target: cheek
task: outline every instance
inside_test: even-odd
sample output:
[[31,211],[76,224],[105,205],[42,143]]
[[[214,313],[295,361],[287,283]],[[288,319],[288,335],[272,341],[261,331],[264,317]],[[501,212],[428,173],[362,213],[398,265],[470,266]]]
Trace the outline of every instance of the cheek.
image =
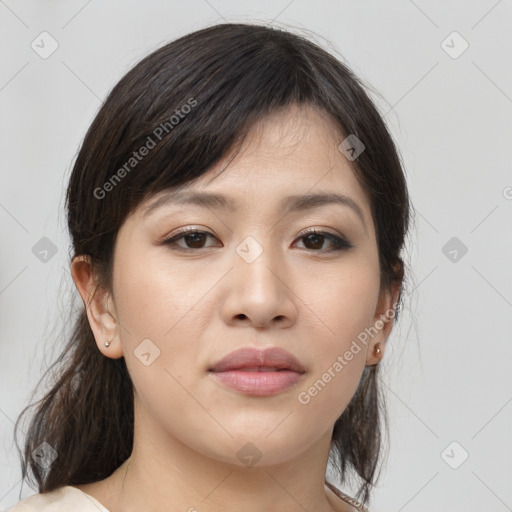
[[114,289],[116,300],[116,310],[119,316],[124,357],[140,404],[144,411],[144,416],[157,418],[158,422],[175,433],[186,430],[187,421],[183,418],[177,418],[175,411],[188,409],[191,414],[199,415],[201,411],[187,392],[198,372],[197,364],[201,355],[201,347],[193,341],[205,330],[194,306],[203,294],[200,283],[185,271],[172,269],[167,259],[146,257],[140,260],[132,253],[129,258],[120,259],[114,281]]
[[202,371],[198,364],[204,357],[201,346],[197,341],[202,338],[209,324],[209,313],[214,307],[210,302],[207,293],[212,286],[211,278],[198,279],[192,265],[177,267],[170,264],[170,259],[160,255],[138,258],[137,254],[126,252],[131,256],[119,259],[114,278],[114,292],[117,312],[121,327],[121,338],[125,360],[133,382],[142,397],[159,402],[165,397],[179,397],[182,390],[179,383],[190,386]]
[[378,261],[376,255],[369,251],[364,254],[360,252],[346,259],[341,266],[321,278],[321,286],[318,286],[318,276],[313,276],[308,280],[309,288],[303,290],[310,309],[318,318],[322,327],[322,336],[325,341],[326,345],[323,349],[342,350],[351,343],[354,338],[372,324],[377,305],[380,288],[380,279]]
[[342,412],[356,391],[366,360],[367,347],[361,334],[372,325],[378,300],[379,286],[378,262],[370,256],[366,262],[361,257],[352,266],[347,264],[344,271],[338,271],[323,283],[320,292],[308,295],[308,305],[318,318],[318,328],[314,333],[314,342],[310,347],[313,365],[311,377],[298,392],[298,402],[308,409],[310,414],[327,416],[334,421]]
[[114,289],[117,311],[120,319],[126,326],[126,330],[134,337],[160,339],[165,345],[165,340],[172,338],[174,333],[180,329],[180,323],[184,321],[204,293],[202,281],[194,278],[193,267],[183,268],[177,268],[165,255],[146,253],[144,257],[133,254],[118,261],[114,278]]

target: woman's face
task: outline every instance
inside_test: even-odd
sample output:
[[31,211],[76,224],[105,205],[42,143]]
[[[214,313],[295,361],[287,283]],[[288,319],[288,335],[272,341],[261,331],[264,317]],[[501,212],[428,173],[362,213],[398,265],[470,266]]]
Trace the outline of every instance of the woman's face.
[[[387,294],[380,295],[379,260],[369,201],[344,155],[337,149],[343,138],[328,119],[309,107],[294,107],[266,118],[254,128],[236,157],[221,174],[222,162],[199,179],[180,188],[180,199],[163,192],[143,203],[122,225],[115,244],[112,313],[118,324],[111,348],[103,347],[104,338],[96,340],[105,357],[124,357],[134,385],[136,420],[141,428],[160,438],[174,438],[199,454],[240,465],[260,458],[258,465],[284,463],[324,439],[329,441],[334,424],[356,391],[365,364],[376,363],[371,349],[389,333],[387,328],[372,337],[365,334],[392,304]],[[241,348],[264,349],[275,346],[292,354],[304,370],[292,372],[285,359],[270,360],[266,369],[247,360],[235,359],[232,371],[211,371],[222,358]],[[199,200],[205,194],[222,196],[222,202],[217,199]],[[200,232],[176,237],[184,228]],[[335,201],[334,194],[347,198]],[[162,198],[157,207],[148,208]]]

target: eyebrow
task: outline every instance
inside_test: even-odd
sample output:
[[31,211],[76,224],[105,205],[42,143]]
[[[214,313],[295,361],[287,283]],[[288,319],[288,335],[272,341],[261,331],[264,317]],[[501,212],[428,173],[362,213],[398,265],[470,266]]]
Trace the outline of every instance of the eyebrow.
[[[209,209],[220,209],[232,211],[236,210],[239,204],[238,201],[220,194],[200,192],[174,191],[166,194],[149,205],[143,212],[143,218],[148,217],[157,210],[167,205],[195,205]],[[320,192],[302,195],[291,195],[283,198],[280,205],[285,214],[293,212],[308,210],[321,207],[332,204],[336,204],[348,207],[354,211],[361,221],[366,231],[367,227],[362,209],[353,199],[345,195],[327,192]]]

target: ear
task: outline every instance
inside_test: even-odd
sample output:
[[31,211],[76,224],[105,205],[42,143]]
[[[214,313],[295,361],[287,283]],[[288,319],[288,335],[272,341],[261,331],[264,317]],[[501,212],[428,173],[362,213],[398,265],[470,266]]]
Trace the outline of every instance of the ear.
[[[99,349],[105,356],[114,359],[122,357],[123,355],[121,344],[118,338],[119,332],[117,317],[111,296],[109,292],[97,286],[97,282],[93,273],[90,257],[86,255],[81,255],[74,258],[71,264],[71,273],[75,284],[84,302],[89,323]],[[104,343],[109,340],[112,340],[109,347],[105,347]]]
[[381,289],[373,321],[372,327],[369,329],[371,336],[368,346],[366,361],[366,365],[371,366],[378,364],[382,359],[384,355],[387,340],[391,332],[393,326],[401,284],[401,281],[393,285],[391,289]]

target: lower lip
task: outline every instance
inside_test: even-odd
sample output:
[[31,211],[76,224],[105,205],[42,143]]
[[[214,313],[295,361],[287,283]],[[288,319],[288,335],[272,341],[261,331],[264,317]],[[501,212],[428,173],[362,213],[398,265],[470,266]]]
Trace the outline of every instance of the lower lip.
[[293,386],[299,381],[303,374],[289,370],[265,372],[244,371],[238,370],[232,370],[221,372],[210,372],[216,379],[226,386],[245,394],[256,396],[266,396],[276,394]]

